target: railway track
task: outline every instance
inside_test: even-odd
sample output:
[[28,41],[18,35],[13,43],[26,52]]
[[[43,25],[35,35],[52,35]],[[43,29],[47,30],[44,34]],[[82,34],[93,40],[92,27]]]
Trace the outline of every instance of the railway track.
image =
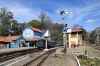
[[51,50],[39,56],[25,64],[22,66],[41,66],[43,63],[49,56],[50,55],[54,52],[55,52],[56,49],[52,49],[54,50]]
[[12,55],[1,58],[0,59],[0,66],[4,65],[6,61],[8,61],[15,58],[22,56],[26,54],[30,54],[36,52],[41,52],[41,50],[36,49],[34,50],[28,51],[17,54]]

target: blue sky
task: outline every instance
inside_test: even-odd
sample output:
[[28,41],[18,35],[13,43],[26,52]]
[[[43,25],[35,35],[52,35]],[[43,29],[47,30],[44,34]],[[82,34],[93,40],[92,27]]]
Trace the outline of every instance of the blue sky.
[[66,11],[70,11],[73,13],[69,14],[66,14],[64,15],[65,19],[65,23],[67,23],[69,28],[73,26],[74,24],[78,24],[83,26],[87,31],[91,31],[95,29],[95,28],[100,26],[100,0],[0,0],[0,8],[7,7],[7,9],[13,13],[14,15],[14,19],[18,21],[19,22],[28,22],[34,19],[38,19],[39,21],[39,16],[42,11],[46,12],[46,15],[50,17],[52,20],[52,22],[57,23],[62,23],[62,18],[61,20],[62,16],[60,14],[61,9],[62,10]]

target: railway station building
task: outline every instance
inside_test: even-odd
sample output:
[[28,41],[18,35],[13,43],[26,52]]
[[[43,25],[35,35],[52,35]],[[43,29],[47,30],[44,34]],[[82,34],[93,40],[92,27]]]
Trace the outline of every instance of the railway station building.
[[0,48],[14,48],[21,47],[21,45],[25,45],[25,40],[23,36],[9,36],[11,35],[8,36],[4,38],[0,38]]
[[[38,46],[41,45],[41,46],[45,44],[45,38],[43,36],[48,30],[39,30],[40,29],[34,28],[35,27],[27,26],[24,28],[24,30],[23,30],[23,36],[25,39],[26,40],[26,45],[27,47],[36,47]],[[51,37],[48,37],[47,40],[49,41],[49,40],[51,40]],[[39,43],[40,43],[40,44]],[[38,44],[39,44],[39,45]]]
[[67,37],[67,41],[66,39],[67,45],[68,48],[75,47],[81,45],[82,45],[82,30],[73,30],[69,28],[66,30]]

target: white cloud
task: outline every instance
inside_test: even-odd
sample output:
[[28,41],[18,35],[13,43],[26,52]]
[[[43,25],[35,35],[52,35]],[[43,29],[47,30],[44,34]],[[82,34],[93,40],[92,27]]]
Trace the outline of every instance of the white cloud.
[[[66,22],[71,26],[75,23],[79,24],[83,24],[81,25],[85,24],[86,21],[84,20],[89,19],[93,19],[98,16],[100,16],[99,12],[100,14],[100,9],[99,11],[100,7],[100,1],[96,3],[87,3],[87,5],[85,5],[77,7],[67,7],[63,8],[65,11],[69,11],[68,10],[72,12],[71,14],[66,14],[65,17],[65,22]],[[62,9],[62,8],[58,8],[55,12],[56,14],[60,14],[59,13]],[[93,22],[96,20],[88,20],[88,22]]]
[[94,19],[90,19],[85,22],[92,23],[96,21]]
[[[12,12],[14,15],[14,19],[18,21],[19,22],[28,22],[33,19],[38,19],[38,17],[40,13],[42,10],[38,8],[30,8],[23,5],[19,3],[11,3],[13,4],[9,3],[4,5],[4,6],[8,8],[8,10]],[[2,5],[2,7],[3,7],[3,6]]]
[[[82,3],[83,6],[75,7],[77,6],[69,6],[69,4],[58,3],[56,4],[55,5],[56,1],[53,5],[51,1],[49,3],[45,2],[44,4],[42,0],[40,4],[40,2],[37,2],[35,1],[34,4],[32,3],[34,6],[34,7],[27,7],[27,4],[22,5],[22,4],[15,2],[17,3],[8,3],[7,1],[7,4],[3,3],[5,4],[1,3],[0,6],[0,7],[4,6],[8,8],[14,15],[14,19],[15,19],[20,22],[28,22],[33,19],[38,19],[39,16],[41,11],[42,11],[42,7],[41,5],[47,4],[47,5],[52,7],[50,8],[49,9],[46,5],[44,9],[43,7],[44,10],[47,14],[52,20],[53,22],[57,22],[62,23],[62,19],[60,13],[61,10],[69,11],[73,12],[70,14],[66,14],[65,17],[65,22],[68,23],[68,26],[71,26],[76,23],[79,24],[83,24],[83,25],[87,24],[84,22],[86,22],[85,20],[87,20],[90,24],[90,22],[93,22],[93,20],[92,21],[91,19],[92,19],[96,19],[93,17],[100,16],[100,9],[99,11],[100,7],[100,1],[96,3],[90,3],[86,1],[88,0],[84,1],[85,2],[87,3],[83,5]],[[38,3],[39,8],[34,8],[36,5],[35,3]],[[51,11],[48,10],[50,9]],[[95,21],[96,21],[98,20],[94,20]],[[29,3],[28,5],[30,5]],[[86,19],[90,19],[88,20]],[[99,21],[100,21],[99,19],[98,22]]]
[[16,5],[14,7],[10,7],[10,9],[14,14],[15,19],[16,19],[21,22],[24,22],[22,21],[27,22],[28,20],[28,22],[33,19],[38,19],[38,17],[40,13],[42,10],[41,9],[37,9],[33,8],[34,9],[26,7],[18,3],[13,4]]

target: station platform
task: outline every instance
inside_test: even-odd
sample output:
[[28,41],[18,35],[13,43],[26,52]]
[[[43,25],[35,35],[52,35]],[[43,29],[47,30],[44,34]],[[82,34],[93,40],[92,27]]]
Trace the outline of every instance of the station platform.
[[17,51],[27,50],[32,49],[36,49],[36,47],[21,47],[17,48],[10,48],[0,49],[0,53],[5,53]]

